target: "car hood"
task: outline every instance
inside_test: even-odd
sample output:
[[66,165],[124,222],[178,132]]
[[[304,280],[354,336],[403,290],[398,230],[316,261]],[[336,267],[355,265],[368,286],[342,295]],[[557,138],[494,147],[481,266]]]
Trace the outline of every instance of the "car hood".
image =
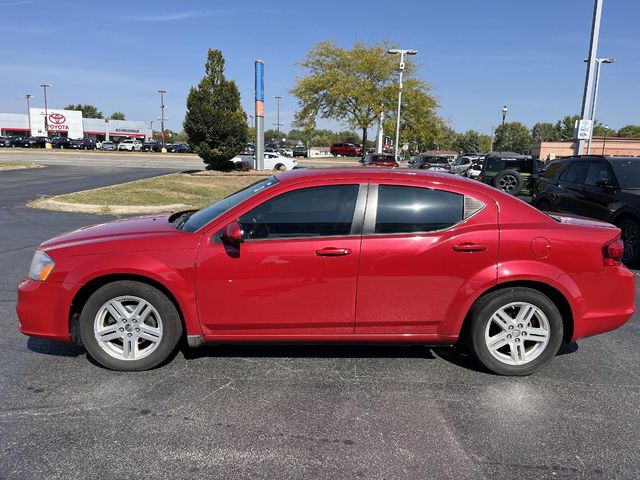
[[546,212],[550,217],[560,222],[560,223],[575,226],[602,227],[616,229],[616,226],[606,222],[594,219],[571,214],[559,214]]
[[81,228],[61,235],[44,242],[40,246],[40,250],[47,250],[56,248],[73,246],[82,244],[99,243],[119,239],[139,238],[164,234],[186,234],[181,230],[176,230],[174,226],[169,222],[170,215],[162,215],[141,217],[110,222]]

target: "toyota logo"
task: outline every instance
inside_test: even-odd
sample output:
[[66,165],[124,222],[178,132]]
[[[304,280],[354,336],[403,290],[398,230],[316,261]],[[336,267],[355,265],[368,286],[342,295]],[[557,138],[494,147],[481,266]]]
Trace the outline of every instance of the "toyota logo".
[[65,123],[66,119],[67,118],[63,115],[59,113],[51,113],[48,118],[51,123],[59,125]]

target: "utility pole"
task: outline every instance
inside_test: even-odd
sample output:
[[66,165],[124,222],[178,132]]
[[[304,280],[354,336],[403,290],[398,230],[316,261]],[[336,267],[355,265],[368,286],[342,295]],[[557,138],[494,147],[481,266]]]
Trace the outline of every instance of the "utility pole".
[[164,100],[164,95],[169,92],[165,90],[158,90],[158,93],[160,93],[161,103],[160,107],[161,109],[161,115],[160,119],[161,123],[162,147],[162,153],[166,153],[165,144],[165,134],[164,136],[165,130],[164,123],[165,119],[164,112],[165,107]]
[[264,170],[264,63],[260,60],[255,60],[255,131],[256,137],[255,148],[256,170]]
[[378,130],[376,146],[376,153],[383,153],[384,143],[384,133],[383,129],[384,111],[381,110],[379,118],[378,126]]
[[275,124],[277,132],[277,138],[278,146],[280,143],[280,126],[283,125],[280,121],[280,101],[284,98],[281,96],[273,96],[276,100],[277,104],[277,120]]
[[32,131],[31,119],[30,114],[30,99],[34,96],[30,94],[25,94],[24,97],[26,99],[27,105],[28,124],[29,128],[29,133],[30,137],[32,135],[31,131]]
[[576,155],[583,155],[585,151],[585,145],[592,134],[593,125],[590,117],[593,94],[594,72],[596,65],[597,52],[601,19],[603,0],[595,0],[591,34],[590,45],[582,104],[581,115],[577,131],[576,146]]
[[[592,105],[591,107],[590,118],[592,122],[592,126],[595,126],[595,119],[598,96],[600,73],[602,63],[611,64],[616,61],[612,58],[596,58],[596,66],[595,81],[593,99]],[[589,155],[591,150],[591,145],[592,139],[590,135],[587,146],[587,155]]]
[[44,99],[45,113],[44,124],[45,136],[48,137],[48,116],[47,95],[47,88],[51,88],[51,85],[47,84],[43,84],[39,85],[43,88],[44,94]]
[[417,50],[402,49],[391,49],[386,53],[393,54],[400,54],[399,75],[399,89],[398,98],[397,117],[396,126],[395,149],[395,156],[396,162],[399,157],[399,136],[400,128],[401,108],[403,81],[403,72],[405,68],[404,57],[406,55],[415,55],[418,53]]

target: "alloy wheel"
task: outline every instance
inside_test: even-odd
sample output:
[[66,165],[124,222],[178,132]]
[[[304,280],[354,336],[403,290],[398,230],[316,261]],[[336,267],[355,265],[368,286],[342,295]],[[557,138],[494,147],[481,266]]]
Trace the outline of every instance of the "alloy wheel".
[[157,349],[161,342],[163,333],[163,323],[158,311],[148,302],[141,298],[133,296],[119,296],[112,299],[103,304],[96,314],[94,322],[94,335],[99,346],[111,357],[121,360],[138,360],[147,356]]
[[640,232],[636,224],[632,222],[624,222],[621,226],[621,234],[624,246],[623,262],[627,263],[636,257],[638,246],[640,239]]
[[514,191],[518,185],[518,181],[514,175],[507,174],[502,177],[499,181],[500,190],[510,193]]
[[491,317],[485,328],[484,340],[487,348],[494,358],[507,365],[523,365],[531,362],[540,356],[545,351],[550,339],[550,325],[547,317],[541,309],[529,302],[512,302],[498,309]]

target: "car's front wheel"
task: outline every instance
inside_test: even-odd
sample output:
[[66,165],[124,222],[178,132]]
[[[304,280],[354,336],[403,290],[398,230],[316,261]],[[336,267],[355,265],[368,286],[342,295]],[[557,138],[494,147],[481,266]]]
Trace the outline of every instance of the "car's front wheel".
[[114,370],[139,371],[154,368],[163,362],[173,353],[182,334],[182,324],[179,314],[174,305],[165,294],[153,286],[139,282],[126,280],[109,283],[95,291],[89,298],[82,309],[79,327],[80,337],[87,351],[99,364]]
[[485,367],[496,374],[521,376],[533,373],[548,364],[558,352],[563,338],[563,324],[561,315],[555,304],[545,295],[537,290],[521,287],[515,287],[496,291],[481,297],[473,307],[467,337],[468,346],[475,357]]
[[624,252],[622,262],[626,265],[635,265],[640,262],[640,225],[634,218],[625,218],[615,223],[620,229],[624,247]]

